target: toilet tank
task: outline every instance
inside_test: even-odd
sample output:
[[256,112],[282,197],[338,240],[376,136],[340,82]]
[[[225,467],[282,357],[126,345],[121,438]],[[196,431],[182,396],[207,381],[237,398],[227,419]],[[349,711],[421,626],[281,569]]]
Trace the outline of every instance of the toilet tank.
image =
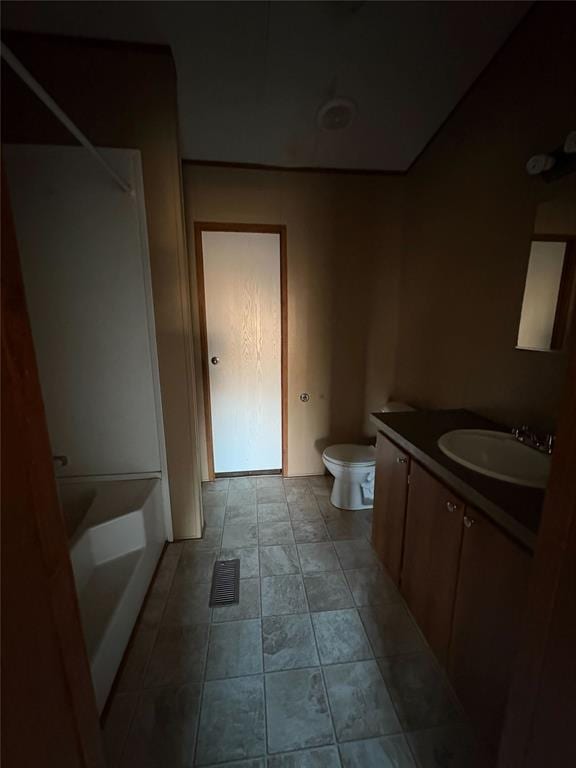
[[416,409],[411,406],[407,404],[400,401],[390,401],[379,410],[386,413],[391,412],[404,412],[413,411]]

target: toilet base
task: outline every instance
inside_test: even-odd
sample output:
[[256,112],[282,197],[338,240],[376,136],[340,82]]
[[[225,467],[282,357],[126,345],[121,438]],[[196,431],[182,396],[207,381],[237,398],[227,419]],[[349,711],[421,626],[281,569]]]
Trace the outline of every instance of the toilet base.
[[343,477],[335,477],[330,499],[332,505],[340,509],[353,511],[356,510],[370,509],[373,505],[373,499],[365,499],[360,482],[357,479],[350,481]]

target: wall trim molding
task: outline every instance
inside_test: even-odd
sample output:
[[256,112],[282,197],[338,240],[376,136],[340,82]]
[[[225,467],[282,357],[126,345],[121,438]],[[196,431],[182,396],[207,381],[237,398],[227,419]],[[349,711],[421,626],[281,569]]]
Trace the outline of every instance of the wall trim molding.
[[398,176],[402,177],[407,174],[407,170],[352,169],[354,168],[330,168],[326,167],[286,166],[252,163],[192,159],[182,158],[183,165],[199,166],[231,169],[265,171],[297,173],[314,173],[340,175],[381,176]]

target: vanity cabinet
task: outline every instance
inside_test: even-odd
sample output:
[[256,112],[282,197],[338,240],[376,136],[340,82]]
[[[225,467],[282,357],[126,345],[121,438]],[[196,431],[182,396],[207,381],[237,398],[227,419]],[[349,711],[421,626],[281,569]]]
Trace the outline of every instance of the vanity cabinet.
[[532,559],[531,554],[504,533],[478,511],[467,508],[464,520],[462,545],[449,656],[448,675],[461,702],[489,746],[497,748],[503,723],[515,655],[518,644],[522,613],[525,603]]
[[484,742],[496,753],[502,728],[532,564],[531,553],[484,515],[470,506],[380,432],[377,444],[373,541],[380,558],[400,588],[408,606],[440,663],[444,666],[454,689]]
[[376,448],[376,464],[372,540],[374,548],[395,583],[399,586],[403,550],[408,480],[410,465],[410,457],[379,433]]
[[410,609],[440,662],[445,666],[447,662],[457,584],[465,505],[460,499],[415,462],[412,462],[407,507],[403,563],[400,587]]

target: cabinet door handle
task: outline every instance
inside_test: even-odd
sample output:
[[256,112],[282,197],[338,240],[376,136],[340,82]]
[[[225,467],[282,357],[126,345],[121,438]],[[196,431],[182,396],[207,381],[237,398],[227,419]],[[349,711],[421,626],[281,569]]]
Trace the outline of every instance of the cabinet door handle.
[[446,507],[448,511],[452,513],[456,511],[457,509],[457,504],[449,501],[446,503]]
[[397,463],[402,464],[407,464],[407,457],[403,456],[398,456],[397,459]]
[[463,521],[466,528],[470,528],[475,524],[475,520],[467,516],[464,516]]

